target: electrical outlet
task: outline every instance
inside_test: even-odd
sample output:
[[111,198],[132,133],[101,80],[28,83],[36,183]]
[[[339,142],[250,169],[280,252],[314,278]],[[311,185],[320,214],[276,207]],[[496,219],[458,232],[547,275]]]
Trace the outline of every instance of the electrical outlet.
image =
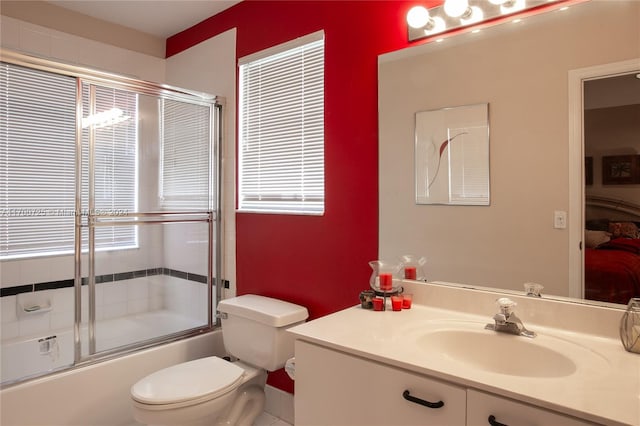
[[566,211],[555,211],[554,214],[554,228],[557,229],[566,229],[567,225],[567,215]]

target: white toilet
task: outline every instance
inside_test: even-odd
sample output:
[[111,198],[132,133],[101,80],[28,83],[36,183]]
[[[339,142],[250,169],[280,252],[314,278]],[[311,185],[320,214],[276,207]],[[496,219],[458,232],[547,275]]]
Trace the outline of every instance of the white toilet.
[[264,388],[268,371],[273,371],[283,367],[287,359],[293,356],[294,337],[285,330],[305,321],[308,316],[307,308],[291,303],[258,295],[244,295],[220,301],[217,308],[222,315],[222,332],[225,347],[228,353],[240,360],[232,362],[213,356],[175,365],[150,374],[133,385],[131,389],[134,416],[137,421],[149,425],[250,425],[263,410],[265,401]]

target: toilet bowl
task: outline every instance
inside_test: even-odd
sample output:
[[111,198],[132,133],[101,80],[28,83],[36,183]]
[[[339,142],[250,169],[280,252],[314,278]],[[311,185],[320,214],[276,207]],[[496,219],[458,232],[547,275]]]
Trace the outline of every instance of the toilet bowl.
[[287,359],[293,356],[293,336],[285,330],[305,321],[308,316],[307,308],[287,302],[262,296],[244,295],[218,302],[218,310],[222,315],[222,333],[225,347],[229,353],[240,360],[232,362],[213,356],[182,363],[160,370],[145,377],[132,386],[131,395],[134,418],[139,422],[149,425],[226,425],[250,426],[266,405],[264,390],[268,371],[274,371],[283,367]]
[[266,371],[241,362],[230,362],[217,357],[207,357],[169,367],[151,374],[138,382],[131,389],[133,412],[136,421],[149,425],[250,425],[253,421],[264,409],[265,398],[263,391],[267,376]]

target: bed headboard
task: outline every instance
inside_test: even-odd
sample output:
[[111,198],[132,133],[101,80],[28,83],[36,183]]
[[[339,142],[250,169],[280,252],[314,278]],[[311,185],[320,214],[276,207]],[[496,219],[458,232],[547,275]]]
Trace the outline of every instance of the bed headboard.
[[586,206],[585,217],[587,221],[594,220],[607,219],[615,221],[632,221],[638,223],[640,222],[640,205],[631,202],[627,200],[610,198],[601,196],[587,195],[585,200]]

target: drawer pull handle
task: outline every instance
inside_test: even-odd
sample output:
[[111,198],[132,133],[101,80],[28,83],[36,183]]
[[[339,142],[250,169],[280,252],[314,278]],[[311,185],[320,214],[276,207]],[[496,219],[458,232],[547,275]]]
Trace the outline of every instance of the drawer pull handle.
[[507,425],[496,421],[496,417],[494,415],[490,415],[488,418],[488,421],[489,425],[494,426],[509,426]]
[[444,406],[444,402],[443,401],[433,402],[427,401],[410,395],[410,391],[409,390],[405,390],[402,395],[404,399],[417,404],[422,405],[429,408],[434,408],[434,409],[443,407]]

